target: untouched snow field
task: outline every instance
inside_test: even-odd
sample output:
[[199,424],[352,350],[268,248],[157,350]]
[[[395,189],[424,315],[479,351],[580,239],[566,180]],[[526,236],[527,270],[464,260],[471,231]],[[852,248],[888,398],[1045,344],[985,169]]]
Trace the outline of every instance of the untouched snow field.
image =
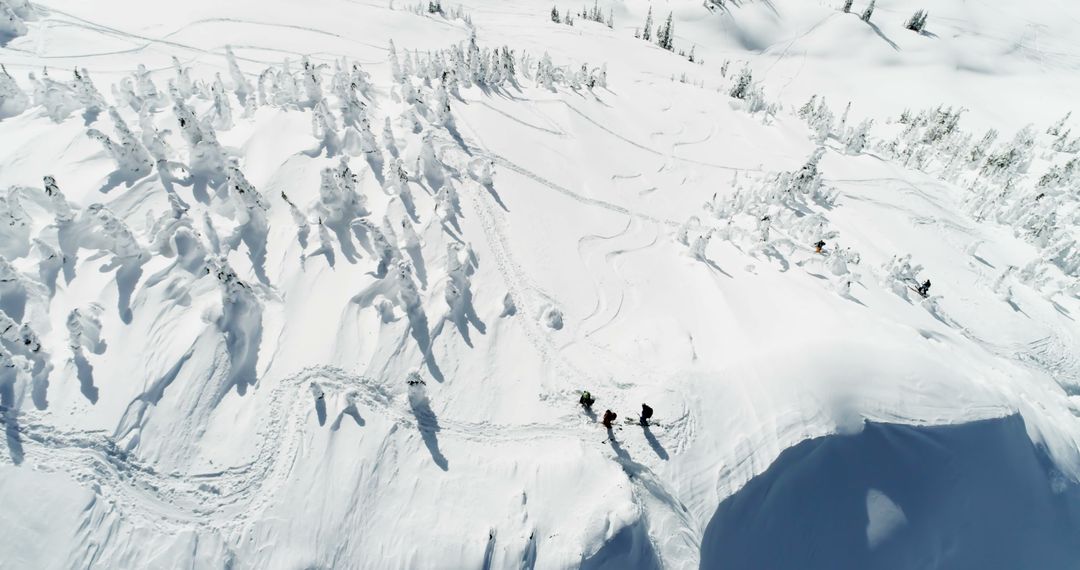
[[[1076,568],[1080,555],[1080,117],[1067,116],[1080,90],[1080,5],[1063,1],[881,0],[866,23],[866,2],[795,0],[653,3],[656,27],[673,13],[673,52],[639,38],[650,5],[643,0],[596,3],[604,24],[567,5],[574,25],[552,22],[550,4],[517,0],[469,0],[431,12],[426,4],[371,1],[97,2],[0,0],[0,483],[0,568]],[[922,33],[903,27],[917,8],[931,11]],[[657,411],[651,427],[630,423],[645,402]],[[582,388],[598,399],[590,416],[576,403]],[[606,408],[620,415],[610,434],[598,422]]]

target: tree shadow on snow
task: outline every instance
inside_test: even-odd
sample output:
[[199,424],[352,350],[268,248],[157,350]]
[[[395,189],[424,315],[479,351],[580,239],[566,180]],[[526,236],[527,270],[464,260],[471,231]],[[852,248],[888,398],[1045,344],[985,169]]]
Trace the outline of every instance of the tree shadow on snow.
[[94,384],[93,371],[93,367],[80,350],[75,352],[73,359],[80,385],[80,391],[92,404],[96,404],[99,396],[99,390]]
[[355,403],[351,403],[340,412],[331,426],[331,431],[336,431],[340,429],[344,417],[348,416],[352,417],[356,424],[361,427],[366,425],[366,421],[361,416]]
[[14,390],[13,379],[0,378],[0,421],[4,426],[5,437],[10,457],[14,465],[19,465],[23,462],[24,454],[16,412],[14,408]]
[[440,383],[444,381],[444,377],[434,357],[432,346],[432,339],[429,331],[428,322],[426,315],[421,307],[407,309],[406,313],[409,323],[409,332],[416,342],[423,355],[426,366],[432,377]]
[[437,466],[444,471],[448,471],[448,461],[439,448],[437,434],[441,429],[426,397],[414,397],[409,398],[410,407],[415,417],[423,440]]
[[900,51],[898,44],[897,44],[885,35],[877,25],[871,22],[866,22],[869,27],[880,37],[893,49],[896,51]]
[[122,184],[127,188],[131,188],[135,183],[144,178],[149,177],[151,173],[141,174],[132,173],[128,172],[115,171],[108,176],[105,183],[99,189],[99,193],[106,194]]
[[710,259],[702,257],[702,260],[708,267],[714,271],[723,275],[729,278],[733,278],[733,276],[720,267],[720,266]]
[[106,273],[116,268],[115,280],[118,292],[118,309],[121,320],[126,324],[130,324],[132,320],[131,300],[136,286],[143,273],[142,266],[147,261],[140,256],[135,258],[115,259],[109,264],[101,268],[101,272]]

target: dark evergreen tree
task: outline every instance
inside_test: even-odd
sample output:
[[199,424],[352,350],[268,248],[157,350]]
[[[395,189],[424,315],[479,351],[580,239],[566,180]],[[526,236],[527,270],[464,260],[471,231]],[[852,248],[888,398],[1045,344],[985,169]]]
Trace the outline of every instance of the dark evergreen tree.
[[673,38],[674,34],[673,29],[673,22],[672,15],[670,12],[665,22],[657,32],[657,41],[659,46],[669,51],[673,51]]
[[905,23],[905,27],[910,30],[921,33],[924,29],[929,14],[923,10],[917,10]]

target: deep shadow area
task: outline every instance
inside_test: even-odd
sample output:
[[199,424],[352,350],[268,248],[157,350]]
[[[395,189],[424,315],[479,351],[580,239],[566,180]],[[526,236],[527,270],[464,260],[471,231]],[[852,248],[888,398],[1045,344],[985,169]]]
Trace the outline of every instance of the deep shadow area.
[[774,464],[721,504],[706,528],[702,541],[701,568],[900,569],[1000,569],[1035,568],[1058,569],[1080,567],[1080,487],[1057,472],[1044,452],[1029,440],[1022,417],[1015,416],[952,426],[924,427],[870,423],[858,434],[829,436],[803,442],[781,453]]
[[5,438],[10,458],[15,465],[20,465],[23,461],[24,455],[21,436],[14,406],[14,385],[6,378],[0,376],[0,422],[4,426]]
[[582,561],[580,568],[584,570],[621,570],[628,569],[643,570],[658,569],[662,567],[648,536],[646,521],[640,520],[621,529],[594,554]]
[[74,352],[73,360],[80,385],[80,390],[83,395],[92,404],[96,404],[99,396],[99,390],[94,384],[93,371],[93,367],[83,355],[81,350]]

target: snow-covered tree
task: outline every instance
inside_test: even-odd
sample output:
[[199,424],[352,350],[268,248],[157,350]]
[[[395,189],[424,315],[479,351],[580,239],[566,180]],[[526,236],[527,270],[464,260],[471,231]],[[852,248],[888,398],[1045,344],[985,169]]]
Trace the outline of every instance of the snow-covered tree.
[[1047,134],[1055,137],[1059,136],[1062,132],[1066,123],[1070,118],[1072,113],[1070,110],[1066,115],[1053,125],[1049,127],[1046,131]]
[[867,147],[869,139],[869,131],[873,123],[872,119],[866,119],[860,123],[858,127],[854,128],[847,138],[846,145],[846,150],[848,154],[860,154]]
[[213,102],[212,113],[213,128],[223,131],[233,128],[233,114],[231,104],[226,89],[222,80],[220,74],[215,74],[215,79],[211,86],[211,97]]
[[40,81],[32,72],[29,77],[34,86],[33,93],[34,104],[43,106],[48,117],[55,122],[60,122],[67,118],[71,113],[80,108],[80,105],[71,86],[66,83],[52,80],[45,70]]
[[[924,30],[928,16],[928,14],[925,10],[919,9],[909,19],[905,21],[904,27],[910,30],[921,33]],[[865,18],[868,22],[868,18]]]
[[172,60],[176,77],[170,81],[170,93],[174,98],[178,97],[185,100],[194,94],[194,82],[190,75],[190,68],[183,67],[178,59],[174,56]]
[[752,81],[752,73],[748,66],[746,66],[741,69],[740,73],[728,94],[735,99],[745,99],[749,93],[749,89]]
[[870,22],[872,16],[875,8],[876,0],[871,0],[869,4],[862,14],[861,19],[866,22]]
[[669,51],[673,51],[674,30],[673,23],[673,14],[669,12],[669,14],[664,24],[657,30],[657,42],[660,47]]
[[225,48],[227,63],[234,90],[239,101],[243,102],[247,100],[248,96],[254,92],[253,88],[247,78],[243,73],[240,68],[231,47],[227,45]]
[[94,85],[90,78],[89,73],[86,69],[76,69],[74,72],[74,79],[72,83],[72,88],[76,99],[85,109],[84,113],[89,120],[95,118],[99,113],[107,108],[104,98]]
[[650,41],[652,36],[652,28],[653,24],[652,11],[651,4],[648,10],[647,15],[643,30],[641,34],[641,38],[646,41]]
[[853,3],[854,0],[844,0],[844,3],[842,7],[842,12],[845,13],[850,13]]
[[87,135],[101,143],[116,162],[121,172],[128,176],[140,177],[149,174],[153,164],[147,152],[114,107],[110,107],[109,113],[119,140],[115,141],[95,128],[88,129]]
[[168,99],[164,93],[160,92],[153,82],[150,71],[143,64],[139,64],[135,73],[135,80],[136,94],[140,102],[133,106],[133,110],[138,110],[144,102],[151,105],[152,109],[157,109],[163,107],[168,103]]

